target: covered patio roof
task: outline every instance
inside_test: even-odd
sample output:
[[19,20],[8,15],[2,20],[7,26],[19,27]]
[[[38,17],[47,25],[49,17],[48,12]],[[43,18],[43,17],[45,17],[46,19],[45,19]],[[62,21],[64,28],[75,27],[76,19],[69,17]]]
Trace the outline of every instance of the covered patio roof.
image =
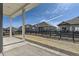
[[10,20],[9,24],[10,22],[10,38],[12,35],[12,18],[16,16],[21,15],[22,17],[22,34],[24,37],[25,33],[25,25],[24,27],[25,23],[25,14],[23,13],[27,12],[38,5],[38,3],[4,3],[3,6],[3,15],[8,16],[9,16]]
[[38,3],[4,3],[3,6],[3,15],[13,17],[23,14],[22,13],[23,8],[25,11],[26,12],[30,10],[38,5]]

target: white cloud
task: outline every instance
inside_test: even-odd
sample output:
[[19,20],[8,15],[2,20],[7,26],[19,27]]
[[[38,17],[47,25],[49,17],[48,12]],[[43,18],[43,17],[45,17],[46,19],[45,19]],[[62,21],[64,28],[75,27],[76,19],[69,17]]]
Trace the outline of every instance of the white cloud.
[[55,13],[59,13],[57,12],[61,13],[59,12],[64,13],[65,12],[70,8],[71,4],[63,3],[65,4],[58,4],[57,8],[52,12],[52,14]]
[[48,20],[44,19],[39,22],[48,22],[58,18],[64,15],[60,15],[55,17],[54,17]]
[[54,17],[46,21],[48,22],[52,20],[56,19],[64,15],[61,15]]
[[46,22],[48,21],[44,19],[39,22]]

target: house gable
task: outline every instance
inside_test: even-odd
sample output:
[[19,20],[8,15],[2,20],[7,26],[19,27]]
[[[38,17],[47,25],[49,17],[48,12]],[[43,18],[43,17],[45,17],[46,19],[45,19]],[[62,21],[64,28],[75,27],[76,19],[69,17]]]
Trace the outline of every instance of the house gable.
[[59,26],[66,25],[70,25],[70,23],[64,22],[61,23],[57,25]]

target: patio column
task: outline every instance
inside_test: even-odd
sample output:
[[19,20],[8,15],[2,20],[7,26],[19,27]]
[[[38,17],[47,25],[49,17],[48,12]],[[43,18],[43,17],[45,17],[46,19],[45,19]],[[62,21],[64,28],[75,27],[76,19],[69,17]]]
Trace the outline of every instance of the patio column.
[[2,25],[3,21],[2,23],[3,19],[3,5],[4,4],[0,3],[0,54],[2,52],[3,48],[3,34],[2,31],[3,33],[2,27],[3,29]]
[[12,37],[12,18],[10,16],[10,37]]
[[25,39],[25,10],[23,8],[22,13],[22,38]]

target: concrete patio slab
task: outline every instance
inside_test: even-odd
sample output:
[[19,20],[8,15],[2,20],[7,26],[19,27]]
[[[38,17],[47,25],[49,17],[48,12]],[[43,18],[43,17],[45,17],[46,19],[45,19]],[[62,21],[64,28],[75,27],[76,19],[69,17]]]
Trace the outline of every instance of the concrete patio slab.
[[[58,56],[65,55],[65,56],[67,55],[53,50],[51,51],[43,47],[41,47],[37,45],[35,45],[31,43],[17,38],[13,37],[9,38],[11,37],[4,37],[3,40],[3,46],[4,44],[3,48],[3,52],[4,56]],[[0,54],[1,56],[3,55],[1,54]]]
[[53,53],[50,52],[40,48],[27,44],[25,45],[24,45],[20,47],[15,48],[5,52],[4,53],[5,56],[59,56],[57,54]]
[[3,51],[7,51],[14,48],[27,44],[24,40],[21,40],[17,38],[11,37],[12,38],[8,37],[4,37],[3,40]]

